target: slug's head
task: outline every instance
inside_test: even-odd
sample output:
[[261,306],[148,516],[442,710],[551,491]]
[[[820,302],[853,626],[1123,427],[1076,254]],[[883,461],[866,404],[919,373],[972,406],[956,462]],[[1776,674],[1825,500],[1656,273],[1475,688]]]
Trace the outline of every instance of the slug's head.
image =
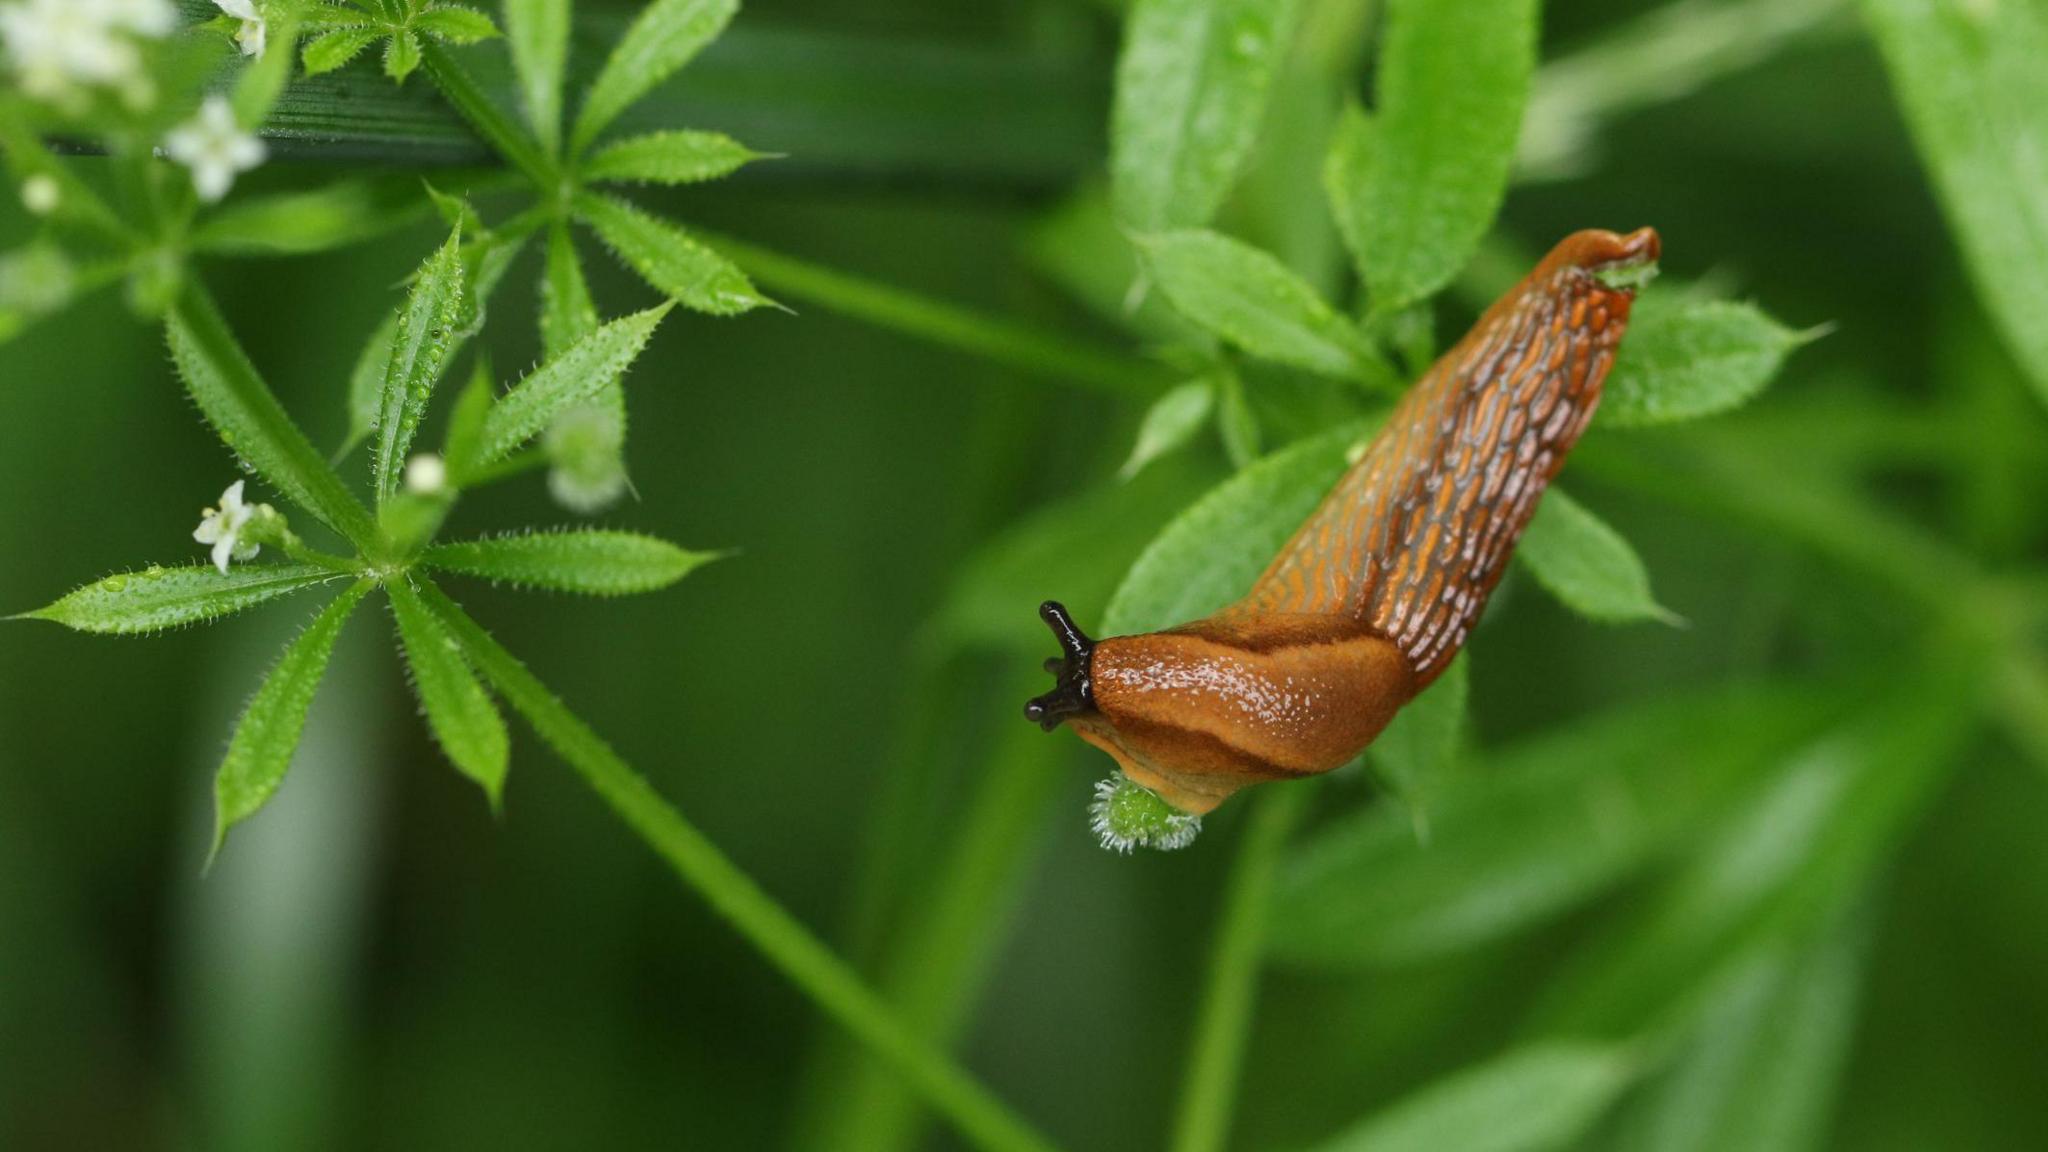
[[1049,730],[1063,722],[1116,760],[1122,775],[1097,792],[1096,825],[1107,847],[1178,847],[1192,838],[1196,820],[1245,786],[1325,772],[1352,759],[1380,730],[1413,692],[1412,674],[1398,651],[1383,637],[1343,617],[1317,614],[1223,614],[1166,631],[1089,640],[1056,603],[1040,609],[1066,654],[1045,666],[1058,678],[1054,690],[1027,703],[1025,716]]
[[[1047,600],[1038,611],[1062,649],[1062,655],[1045,661],[1046,671],[1055,677],[1054,689],[1027,702],[1024,716],[1049,732],[1070,719],[1083,738],[1110,750],[1121,762],[1129,762],[1114,743],[1114,726],[1096,707],[1091,670],[1096,644],[1078,627],[1062,604]],[[1140,845],[1169,851],[1189,844],[1200,831],[1200,817],[1174,807],[1152,790],[1123,774],[1097,783],[1095,798],[1089,809],[1091,826],[1106,849],[1127,853]]]
[[1090,665],[1095,644],[1074,622],[1064,606],[1055,601],[1046,601],[1040,606],[1039,613],[1059,643],[1064,655],[1045,661],[1045,670],[1056,677],[1055,689],[1026,703],[1025,717],[1050,732],[1068,717],[1094,712]]

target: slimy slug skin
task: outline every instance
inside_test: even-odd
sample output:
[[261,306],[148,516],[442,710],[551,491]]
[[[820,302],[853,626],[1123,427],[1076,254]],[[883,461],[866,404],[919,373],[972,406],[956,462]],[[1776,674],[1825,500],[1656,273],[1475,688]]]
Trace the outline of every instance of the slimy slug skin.
[[1243,599],[1208,617],[1164,631],[1091,641],[1055,602],[1040,608],[1065,653],[1047,664],[1058,684],[1026,706],[1026,717],[1050,730],[1063,722],[1116,759],[1124,775],[1185,815],[1200,816],[1249,784],[1325,773],[1354,759],[1456,656],[1487,603],[1542,495],[1594,414],[1638,285],[1660,255],[1659,236],[1648,227],[1625,235],[1586,229],[1564,239],[1410,389],[1377,436]]

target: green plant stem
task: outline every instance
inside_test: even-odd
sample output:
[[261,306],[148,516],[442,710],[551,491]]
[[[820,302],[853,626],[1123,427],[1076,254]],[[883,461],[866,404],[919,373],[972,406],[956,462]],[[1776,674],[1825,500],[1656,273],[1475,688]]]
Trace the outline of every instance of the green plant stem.
[[455,636],[479,671],[534,729],[673,870],[805,993],[877,1056],[891,1065],[978,1147],[1003,1152],[1049,1152],[1054,1147],[978,1083],[905,1026],[845,963],[768,895],[562,703],[510,653],[431,582],[419,580],[421,598]]
[[1126,397],[1151,398],[1172,382],[1166,373],[1136,358],[1052,331],[991,316],[827,268],[725,236],[700,232],[700,237],[736,263],[761,285],[798,300],[807,301],[844,315],[982,357],[1036,375],[1058,379]]
[[1235,861],[1215,941],[1191,1054],[1183,1081],[1171,1147],[1174,1152],[1220,1152],[1227,1142],[1244,1049],[1253,1020],[1260,963],[1273,880],[1283,849],[1315,784],[1304,781],[1271,786],[1258,796]]
[[553,189],[557,182],[556,164],[492,101],[444,47],[430,42],[423,45],[421,58],[425,71],[448,101],[502,157],[526,174],[543,189]]
[[[1029,848],[1042,835],[1053,803],[1071,779],[1057,769],[1062,748],[1028,725],[1006,723],[974,797],[929,884],[920,886],[907,923],[890,945],[881,980],[882,991],[908,1027],[929,1042],[945,1048],[957,1038],[986,981],[1016,905],[1033,856]],[[853,1148],[873,1152],[916,1146],[921,1114],[899,1080],[877,1074],[877,1070],[836,1061],[800,1136],[800,1146],[819,1150]],[[1021,698],[1044,677],[1033,667],[1000,695]]]

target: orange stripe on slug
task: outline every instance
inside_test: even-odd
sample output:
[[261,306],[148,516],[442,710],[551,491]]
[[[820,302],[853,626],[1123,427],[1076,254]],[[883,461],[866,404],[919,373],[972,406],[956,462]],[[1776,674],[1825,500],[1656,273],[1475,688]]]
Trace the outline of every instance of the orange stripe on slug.
[[1634,300],[1633,273],[1659,258],[1659,238],[1647,227],[1627,235],[1588,229],[1563,240],[1409,391],[1376,438],[1241,600],[1207,618],[1162,632],[1091,641],[1051,602],[1041,610],[1066,652],[1048,664],[1058,687],[1027,705],[1027,716],[1050,730],[1063,722],[1116,758],[1124,774],[1184,813],[1200,815],[1250,783],[1328,771],[1350,761],[1451,662],[1482,612],[1542,494],[1591,418]]

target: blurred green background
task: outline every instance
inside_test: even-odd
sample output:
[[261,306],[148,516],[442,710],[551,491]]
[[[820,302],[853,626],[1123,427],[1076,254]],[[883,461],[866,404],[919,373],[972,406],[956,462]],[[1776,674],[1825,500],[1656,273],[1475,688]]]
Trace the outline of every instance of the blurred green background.
[[[151,641],[88,638],[29,623],[0,631],[0,1148],[777,1148],[808,1137],[828,1027],[534,742],[521,738],[501,820],[443,763],[417,719],[379,618],[366,613],[347,634],[286,788],[203,879],[211,776],[237,708],[307,608],[292,604]],[[1056,500],[1111,488],[1139,410],[802,307],[730,321],[675,316],[630,377],[638,493],[604,521],[738,554],[659,596],[618,602],[520,598],[460,581],[451,590],[742,865],[810,926],[870,959],[943,874],[942,837],[1019,722],[1018,657],[954,657],[934,672],[925,632],[982,546]],[[1840,452],[1869,504],[1999,571],[2048,557],[2048,421],[1982,319],[1870,44],[1847,13],[1721,78],[1600,127],[1576,174],[1513,188],[1501,233],[1533,251],[1576,227],[1660,227],[1670,274],[1713,280],[1795,325],[1832,324],[1751,411],[1716,424],[1769,475]],[[1837,894],[1854,953],[1836,984],[1851,1015],[1810,1148],[2037,1149],[2048,1129],[2048,774],[1991,727],[1969,738],[1865,879]],[[1022,253],[1031,228],[1099,169],[1115,12],[1073,0],[755,1],[736,27],[807,42],[1054,62],[1059,93],[991,75],[1003,99],[1096,109],[1031,165],[803,163],[801,122],[748,124],[745,142],[795,159],[649,202],[714,228],[947,300],[1103,335]],[[1077,1149],[1155,1148],[1173,1101],[1239,812],[1225,808],[1188,852],[1116,857],[1093,844],[1082,807],[1107,762],[1072,738],[1024,736],[1053,801],[1023,835],[1029,851],[989,978],[962,1044],[965,1062],[1056,1140]],[[1474,644],[1474,763],[1563,721],[1677,691],[1833,670],[1907,690],[1929,622],[1822,555],[1716,507],[1717,494],[1635,484],[1614,464],[1566,477],[1637,545],[1684,629],[1579,622],[1514,576]],[[160,338],[106,293],[0,348],[0,611],[24,610],[116,569],[190,560],[195,515],[231,477],[231,464],[176,388]],[[1266,978],[1237,1124],[1239,1147],[1301,1148],[1444,1072],[1495,1052],[1683,867],[1684,853],[1656,854],[1596,901],[1481,948],[1339,972],[1281,963]],[[337,256],[213,266],[209,278],[252,356],[318,443],[340,439],[344,373],[435,231],[427,226]],[[1209,443],[1144,475],[1113,521],[1130,555],[1226,466]],[[920,818],[884,899],[863,907],[855,881],[893,779]],[[975,618],[1020,654],[1041,647],[1034,597],[1064,596],[1092,622],[1109,589],[1039,588],[1028,570],[1004,579],[1025,594]],[[451,532],[565,520],[535,481],[465,502]],[[1652,4],[1556,4],[1546,14],[1546,61]],[[603,312],[644,306],[647,290],[608,262],[591,264]],[[489,336],[501,366],[533,359],[530,325],[511,322]],[[1350,778],[1318,797],[1334,809],[1364,803],[1372,785]],[[532,254],[498,305],[529,307]],[[5,245],[28,231],[12,199],[0,211]]]

